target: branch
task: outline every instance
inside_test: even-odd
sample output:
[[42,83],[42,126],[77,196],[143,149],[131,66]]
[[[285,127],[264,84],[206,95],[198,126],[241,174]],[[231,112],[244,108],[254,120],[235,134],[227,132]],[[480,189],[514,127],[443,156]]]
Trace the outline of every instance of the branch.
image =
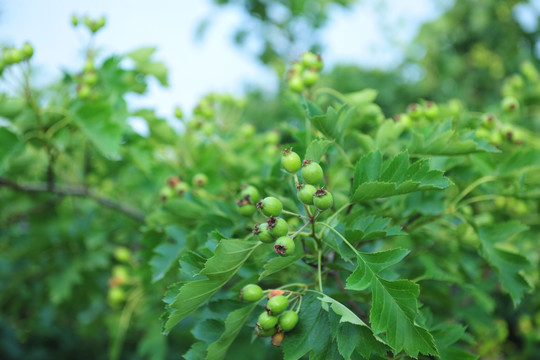
[[52,193],[63,196],[87,197],[92,199],[104,206],[117,210],[127,215],[140,222],[145,223],[145,215],[138,210],[127,205],[110,200],[97,194],[89,188],[80,186],[58,185],[51,189],[48,184],[37,183],[33,184],[19,184],[4,178],[0,178],[0,187],[7,187],[17,191],[33,193]]

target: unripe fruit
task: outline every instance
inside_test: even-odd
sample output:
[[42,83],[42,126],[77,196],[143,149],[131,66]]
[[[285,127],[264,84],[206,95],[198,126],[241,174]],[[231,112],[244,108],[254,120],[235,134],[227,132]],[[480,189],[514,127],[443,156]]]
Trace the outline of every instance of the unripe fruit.
[[297,313],[291,310],[288,310],[283,313],[280,316],[278,321],[280,329],[285,332],[290,331],[295,328],[298,322],[298,317]]
[[315,192],[313,200],[314,204],[316,208],[323,211],[332,207],[333,203],[333,197],[331,193],[326,190],[325,191],[322,187]]
[[267,197],[257,203],[257,207],[262,210],[263,213],[267,216],[272,216],[276,217],[280,215],[283,207],[281,201],[274,197]]
[[126,298],[126,294],[124,290],[120,287],[114,287],[109,289],[108,296],[108,300],[110,305],[113,306],[117,306],[124,302]]
[[298,154],[297,153],[292,151],[292,148],[284,150],[281,160],[282,165],[288,173],[293,173],[293,174],[297,172],[301,168],[302,162]]
[[179,177],[174,175],[172,175],[167,178],[167,185],[173,188],[181,181]]
[[255,225],[255,227],[253,231],[252,232],[256,235],[257,235],[260,241],[264,243],[273,243],[274,239],[267,227],[268,227],[268,223],[264,223],[259,225]]
[[403,114],[397,114],[395,117],[395,121],[401,123],[408,129],[410,129],[412,126],[413,125],[411,117],[407,114],[401,113]]
[[301,59],[302,63],[305,68],[309,68],[316,67],[318,64],[318,56],[313,53],[308,51],[308,52],[303,53]]
[[295,249],[295,245],[294,240],[287,236],[282,236],[277,239],[275,243],[274,248],[277,254],[281,256],[288,256],[294,253]]
[[271,235],[275,238],[279,238],[279,237],[287,235],[289,229],[288,224],[284,219],[280,218],[269,217],[271,218],[268,221],[268,228],[270,232]]
[[422,109],[421,105],[417,104],[410,104],[407,109],[408,113],[413,119],[417,119],[421,117],[423,113],[423,109]]
[[239,132],[239,133],[244,139],[248,139],[252,138],[255,134],[256,133],[256,129],[254,125],[247,123],[249,124],[244,124],[240,127]]
[[192,180],[194,186],[200,187],[204,187],[207,184],[208,180],[207,176],[205,174],[201,173],[196,173],[198,174],[195,174]]
[[21,51],[24,59],[29,59],[33,56],[34,52],[34,48],[33,47],[30,43],[26,42],[22,45]]
[[301,76],[299,75],[294,75],[289,79],[288,84],[289,89],[290,89],[296,92],[302,92],[304,89],[304,84]]
[[130,261],[131,257],[131,252],[128,248],[124,247],[117,247],[114,251],[113,255],[117,261],[122,262],[126,263]]
[[276,316],[268,314],[268,312],[264,311],[266,312],[261,313],[258,319],[257,326],[264,330],[272,329],[276,326],[278,322],[278,318]]
[[167,186],[168,187],[165,187],[161,188],[159,195],[161,200],[164,202],[168,200],[173,197],[174,193],[174,190]]
[[[285,296],[281,295],[277,295],[269,299],[267,303],[266,308],[270,314],[275,315],[273,316],[278,315],[282,313],[287,309],[288,305],[288,300]],[[277,325],[277,320],[276,323]]]
[[260,286],[259,286],[255,284],[249,284],[245,286],[244,286],[240,292],[240,298],[246,301],[251,302],[255,302],[261,299],[263,295],[263,291]]
[[301,173],[304,180],[307,184],[312,184],[314,185],[320,183],[323,179],[323,175],[324,175],[323,171],[321,167],[318,163],[314,162],[311,160],[304,160]]
[[91,90],[90,86],[86,84],[82,84],[78,89],[77,93],[77,97],[80,99],[85,99],[89,98],[91,94]]
[[261,328],[258,326],[256,326],[255,329],[256,335],[260,337],[268,337],[273,335],[276,333],[276,329],[274,328],[269,329],[265,330]]
[[112,273],[113,277],[115,277],[120,284],[124,284],[130,280],[129,269],[124,265],[114,265],[112,269]]
[[251,216],[255,213],[256,209],[255,205],[251,204],[242,204],[244,205],[239,205],[239,213],[244,216]]
[[425,116],[429,119],[434,119],[438,116],[439,112],[439,111],[438,107],[436,103],[430,101],[425,104],[424,112]]
[[96,24],[98,30],[106,25],[106,18],[103,16],[101,16],[101,17],[97,19]]
[[482,126],[487,129],[492,129],[494,128],[496,124],[496,120],[494,115],[490,114],[484,114],[482,118]]
[[77,16],[78,15],[73,14],[71,18],[71,23],[73,27],[74,27],[78,26],[79,22],[79,20]]
[[250,202],[254,204],[258,202],[260,198],[260,195],[258,190],[253,186],[247,186],[242,190],[240,194],[242,197],[246,197],[248,194]]
[[82,80],[83,83],[89,85],[94,85],[97,83],[98,79],[97,73],[95,72],[87,72],[89,73],[84,73]]
[[93,60],[89,59],[85,61],[83,68],[83,72],[90,72],[95,70],[95,66]]
[[189,186],[187,183],[183,182],[178,182],[174,187],[174,189],[175,193],[181,196],[182,196],[189,190]]
[[518,100],[515,97],[509,96],[503,99],[501,104],[504,111],[507,112],[511,112],[515,111],[519,109],[519,104]]
[[293,74],[300,74],[304,71],[304,67],[301,63],[297,61],[293,61],[292,64],[291,69]]
[[304,204],[309,205],[313,205],[313,197],[317,189],[315,186],[309,184],[305,184],[301,183],[303,184],[298,185],[297,190],[298,188],[298,197],[300,201]]
[[319,77],[319,75],[316,69],[312,68],[303,72],[302,77],[303,82],[305,86],[309,87],[313,85],[318,81]]
[[183,116],[183,112],[181,108],[180,107],[176,107],[174,111],[175,117],[178,119],[182,119]]

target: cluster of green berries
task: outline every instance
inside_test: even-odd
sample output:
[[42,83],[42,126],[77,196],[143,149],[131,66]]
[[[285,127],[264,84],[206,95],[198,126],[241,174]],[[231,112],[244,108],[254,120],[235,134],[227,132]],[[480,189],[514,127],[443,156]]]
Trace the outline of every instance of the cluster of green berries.
[[439,115],[439,108],[436,102],[428,101],[422,104],[418,103],[413,103],[408,106],[406,113],[397,114],[394,121],[402,123],[408,128],[411,128],[415,122],[417,122],[423,119],[431,120],[435,120]]
[[[271,290],[267,297],[268,301],[265,307],[265,311],[259,315],[255,328],[256,334],[261,337],[272,337],[272,344],[275,346],[280,346],[286,332],[292,331],[296,326],[298,322],[298,316],[297,312],[299,309],[295,311],[291,309],[287,310],[289,303],[288,297],[294,294],[281,290]],[[255,302],[260,301],[263,296],[263,291],[257,284],[248,284],[240,292],[241,299],[251,302]],[[286,292],[289,296],[285,296]],[[300,296],[298,293],[296,296]]]
[[279,217],[283,210],[283,206],[280,200],[274,197],[266,197],[256,203],[256,207],[268,218],[266,222],[254,226],[253,233],[258,236],[259,240],[264,243],[274,243],[274,248],[276,253],[281,256],[288,256],[294,253],[295,249],[295,244],[294,239],[288,236],[289,228],[289,224],[283,218]]
[[294,174],[301,170],[301,175],[304,182],[297,185],[298,198],[304,205],[314,205],[318,210],[323,211],[332,207],[333,203],[333,196],[329,191],[325,190],[323,186],[319,188],[316,187],[324,180],[324,171],[318,163],[308,159],[302,161],[299,155],[290,149],[284,150],[282,157],[282,165],[287,172]]
[[492,144],[499,145],[506,141],[513,144],[518,145],[522,144],[524,140],[524,135],[522,130],[510,124],[501,123],[494,115],[489,113],[483,115],[481,121],[481,126],[476,129],[476,137],[488,140]]
[[319,74],[323,67],[322,59],[320,55],[316,55],[311,52],[305,52],[302,56],[300,61],[294,61],[288,73],[287,79],[288,87],[295,92],[302,92],[304,88],[313,86],[319,79]]
[[[183,181],[177,176],[172,176],[168,177],[166,184],[160,191],[160,197],[162,201],[166,201],[176,196],[183,196],[186,192],[190,190],[190,186],[187,182]],[[197,188],[201,188],[205,186],[208,182],[208,177],[202,173],[198,173],[193,176],[192,181],[192,186]]]
[[[88,16],[84,16],[83,18],[82,16],[82,21],[86,27],[90,30],[90,32],[94,34],[106,25],[106,19],[104,16],[100,16],[100,17],[96,19],[92,19]],[[79,25],[81,18],[75,14],[73,14],[71,18],[71,23],[75,28]]]
[[34,52],[34,48],[29,42],[25,42],[22,47],[18,49],[14,47],[8,47],[4,48],[2,52],[2,56],[0,60],[0,75],[3,71],[4,67],[5,67],[19,63],[25,60],[29,60],[33,56]]
[[85,61],[83,68],[83,71],[80,76],[80,82],[77,88],[77,97],[80,99],[88,99],[92,94],[92,87],[96,85],[98,81],[98,75],[95,68],[94,61],[90,58]]
[[107,297],[110,306],[115,308],[120,306],[126,299],[126,294],[125,287],[132,283],[132,279],[129,268],[124,264],[128,264],[132,258],[131,252],[128,248],[120,246],[120,247],[115,248],[113,255],[114,257],[120,264],[113,266],[111,276],[108,281],[109,287]]

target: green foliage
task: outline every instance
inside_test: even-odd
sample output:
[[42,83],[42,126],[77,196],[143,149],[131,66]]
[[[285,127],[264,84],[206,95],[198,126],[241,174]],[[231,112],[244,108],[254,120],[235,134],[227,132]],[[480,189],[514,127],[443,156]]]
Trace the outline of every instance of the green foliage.
[[[388,80],[373,90],[343,68],[297,93],[282,86],[273,98],[253,90],[243,99],[212,93],[202,98],[192,114],[182,113],[183,131],[175,132],[167,119],[159,117],[153,108],[135,108],[126,102],[130,94],[145,94],[150,77],[167,85],[167,66],[154,58],[155,49],[146,47],[123,54],[104,56],[89,46],[79,72],[68,73],[52,88],[36,90],[29,75],[30,56],[1,78],[8,81],[16,70],[25,81],[14,91],[0,95],[0,286],[1,332],[0,351],[7,358],[148,358],[159,360],[183,356],[187,359],[276,359],[363,359],[416,358],[465,359],[507,357],[511,359],[533,358],[540,350],[538,277],[540,114],[536,101],[540,78],[533,63],[526,62],[503,85],[503,97],[491,91],[471,101],[477,108],[442,97],[436,105],[415,97],[426,85],[400,96],[387,73],[372,77]],[[263,311],[298,315],[298,324],[262,328],[256,322]],[[319,207],[297,199],[300,182],[315,182],[317,193],[331,200]],[[318,164],[311,173],[298,170],[298,158],[282,167],[282,150],[292,148],[299,156]],[[150,132],[142,136],[129,125],[132,116],[147,123]],[[260,242],[254,225],[280,226]],[[242,300],[239,292],[249,284],[256,284],[256,295]],[[319,65],[320,59],[313,54],[305,56],[307,63]],[[105,25],[88,19],[90,33]],[[293,18],[306,17],[310,11],[295,9]],[[475,13],[494,10],[491,0]],[[265,212],[258,200],[272,199]],[[403,110],[409,102],[415,103],[415,112]],[[465,85],[459,96],[474,91]]]

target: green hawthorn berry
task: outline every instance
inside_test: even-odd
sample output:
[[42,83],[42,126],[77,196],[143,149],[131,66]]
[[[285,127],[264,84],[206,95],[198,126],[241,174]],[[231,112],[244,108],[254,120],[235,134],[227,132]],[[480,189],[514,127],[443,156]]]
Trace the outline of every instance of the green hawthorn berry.
[[295,61],[293,61],[291,66],[291,70],[293,74],[300,74],[304,71],[304,67],[301,62]]
[[536,82],[538,79],[538,72],[535,67],[530,61],[526,61],[521,64],[521,70],[525,77],[531,81]]
[[321,167],[318,163],[314,162],[311,160],[304,160],[302,166],[301,174],[303,178],[306,183],[314,185],[320,183],[323,179],[323,171]]
[[283,207],[281,201],[274,197],[267,197],[257,203],[257,207],[262,210],[263,213],[267,216],[272,216],[276,217],[280,215]]
[[126,298],[126,294],[124,290],[120,287],[113,287],[109,289],[108,296],[108,300],[110,305],[114,307],[118,306],[119,305],[123,302],[124,302]]
[[71,18],[71,23],[73,27],[77,27],[79,23],[79,19],[77,15],[75,14],[73,14]]
[[116,260],[126,263],[130,261],[131,257],[131,252],[128,248],[124,247],[116,247],[113,254]]
[[270,217],[267,223],[268,223],[268,228],[270,232],[271,235],[275,238],[279,238],[279,237],[287,235],[289,229],[288,224],[284,219],[280,218]]
[[438,117],[439,111],[437,104],[433,102],[430,101],[426,103],[424,109],[424,113],[427,118],[432,120]]
[[253,232],[253,234],[257,235],[260,241],[264,243],[271,243],[275,242],[273,237],[268,229],[268,225],[267,223],[263,223],[259,225],[255,225]]
[[297,172],[301,168],[302,162],[299,155],[295,152],[293,152],[291,148],[284,150],[281,160],[282,165],[285,169],[288,172],[293,174]]
[[287,310],[281,314],[278,320],[279,326],[279,327],[282,331],[286,332],[290,331],[294,329],[298,322],[298,314],[295,312],[291,310]]
[[482,118],[482,126],[487,129],[492,129],[494,128],[496,124],[496,120],[494,115],[492,114],[484,114]]
[[255,205],[251,204],[247,203],[249,204],[245,204],[239,205],[239,213],[244,216],[251,216],[256,212],[256,208]]
[[183,113],[182,109],[178,106],[177,106],[174,111],[174,114],[177,119],[182,119],[183,115]]
[[117,278],[118,282],[122,284],[123,284],[129,281],[130,277],[129,273],[129,269],[126,266],[122,265],[114,265],[112,269],[112,273],[113,277]]
[[241,126],[239,130],[239,134],[245,139],[249,139],[253,137],[255,135],[256,131],[255,125],[247,123]]
[[264,330],[275,328],[278,322],[278,320],[277,316],[271,315],[266,311],[265,311],[260,314],[260,315],[258,319],[257,326]]
[[90,72],[95,70],[95,66],[93,60],[89,59],[85,61],[83,68],[83,72]]
[[[281,295],[276,295],[278,296],[274,296],[268,300],[266,307],[265,307],[268,312],[269,313],[274,316],[278,315],[282,313],[287,309],[288,305],[288,300],[285,296]],[[276,325],[277,323],[277,317],[276,319]]]
[[421,117],[423,113],[423,110],[421,105],[414,103],[416,104],[410,104],[407,109],[408,113],[413,119],[417,119]]
[[174,189],[175,193],[181,196],[183,196],[189,189],[189,185],[185,182],[178,182],[174,187]]
[[313,200],[315,207],[320,210],[323,211],[332,207],[333,203],[333,198],[332,194],[328,191],[322,188],[320,188],[315,192]]
[[195,174],[192,180],[193,185],[199,187],[203,187],[208,183],[208,179],[206,175],[202,173],[199,173]]
[[260,197],[259,191],[253,186],[247,186],[241,191],[240,195],[243,197],[247,197],[245,196],[249,195],[249,199],[251,203],[255,204],[259,201]]
[[503,110],[506,112],[513,112],[518,110],[519,108],[519,104],[518,100],[514,97],[510,96],[506,96],[508,97],[503,98],[502,102],[501,102]]
[[34,48],[33,47],[30,43],[26,42],[22,45],[21,51],[24,59],[29,59],[33,56],[34,52]]
[[297,92],[302,92],[304,89],[304,84],[301,76],[299,75],[293,75],[288,81],[288,86],[290,90]]
[[280,236],[276,241],[274,245],[275,252],[281,256],[288,256],[294,253],[295,249],[295,245],[294,240],[287,236]]
[[248,284],[241,289],[240,294],[240,298],[246,301],[251,302],[255,302],[261,299],[263,295],[263,291],[260,286],[259,286],[255,284]]
[[318,65],[318,56],[313,53],[309,51],[304,53],[303,52],[301,59],[302,63],[305,68],[310,68],[314,67]]
[[410,129],[412,126],[412,120],[410,116],[404,113],[400,113],[402,114],[396,114],[394,118],[397,123],[401,123],[408,129]]
[[280,140],[280,133],[277,131],[270,131],[266,133],[265,139],[264,139],[266,143],[273,145],[278,143]]
[[85,84],[90,85],[94,85],[97,83],[98,79],[97,73],[95,72],[89,72],[83,74],[82,82]]
[[160,191],[159,195],[161,200],[165,202],[166,201],[170,199],[174,194],[174,190],[167,186],[168,187],[163,187]]
[[81,84],[77,89],[77,97],[80,99],[88,99],[91,95],[92,90],[91,89],[89,85],[85,84]]
[[302,183],[297,186],[298,192],[298,197],[300,201],[304,204],[309,205],[313,205],[313,197],[317,189],[314,185],[306,184]]
[[319,79],[319,75],[316,69],[314,67],[303,72],[302,77],[303,84],[308,87],[310,87],[315,84],[318,80]]
[[280,331],[279,331],[272,335],[271,344],[276,347],[279,347],[284,338],[284,333]]
[[103,16],[101,16],[97,19],[96,24],[98,30],[102,28],[106,25],[106,18]]
[[257,336],[262,337],[267,337],[271,336],[275,334],[276,330],[275,328],[271,328],[266,330],[263,329],[258,326],[255,326],[255,332]]

